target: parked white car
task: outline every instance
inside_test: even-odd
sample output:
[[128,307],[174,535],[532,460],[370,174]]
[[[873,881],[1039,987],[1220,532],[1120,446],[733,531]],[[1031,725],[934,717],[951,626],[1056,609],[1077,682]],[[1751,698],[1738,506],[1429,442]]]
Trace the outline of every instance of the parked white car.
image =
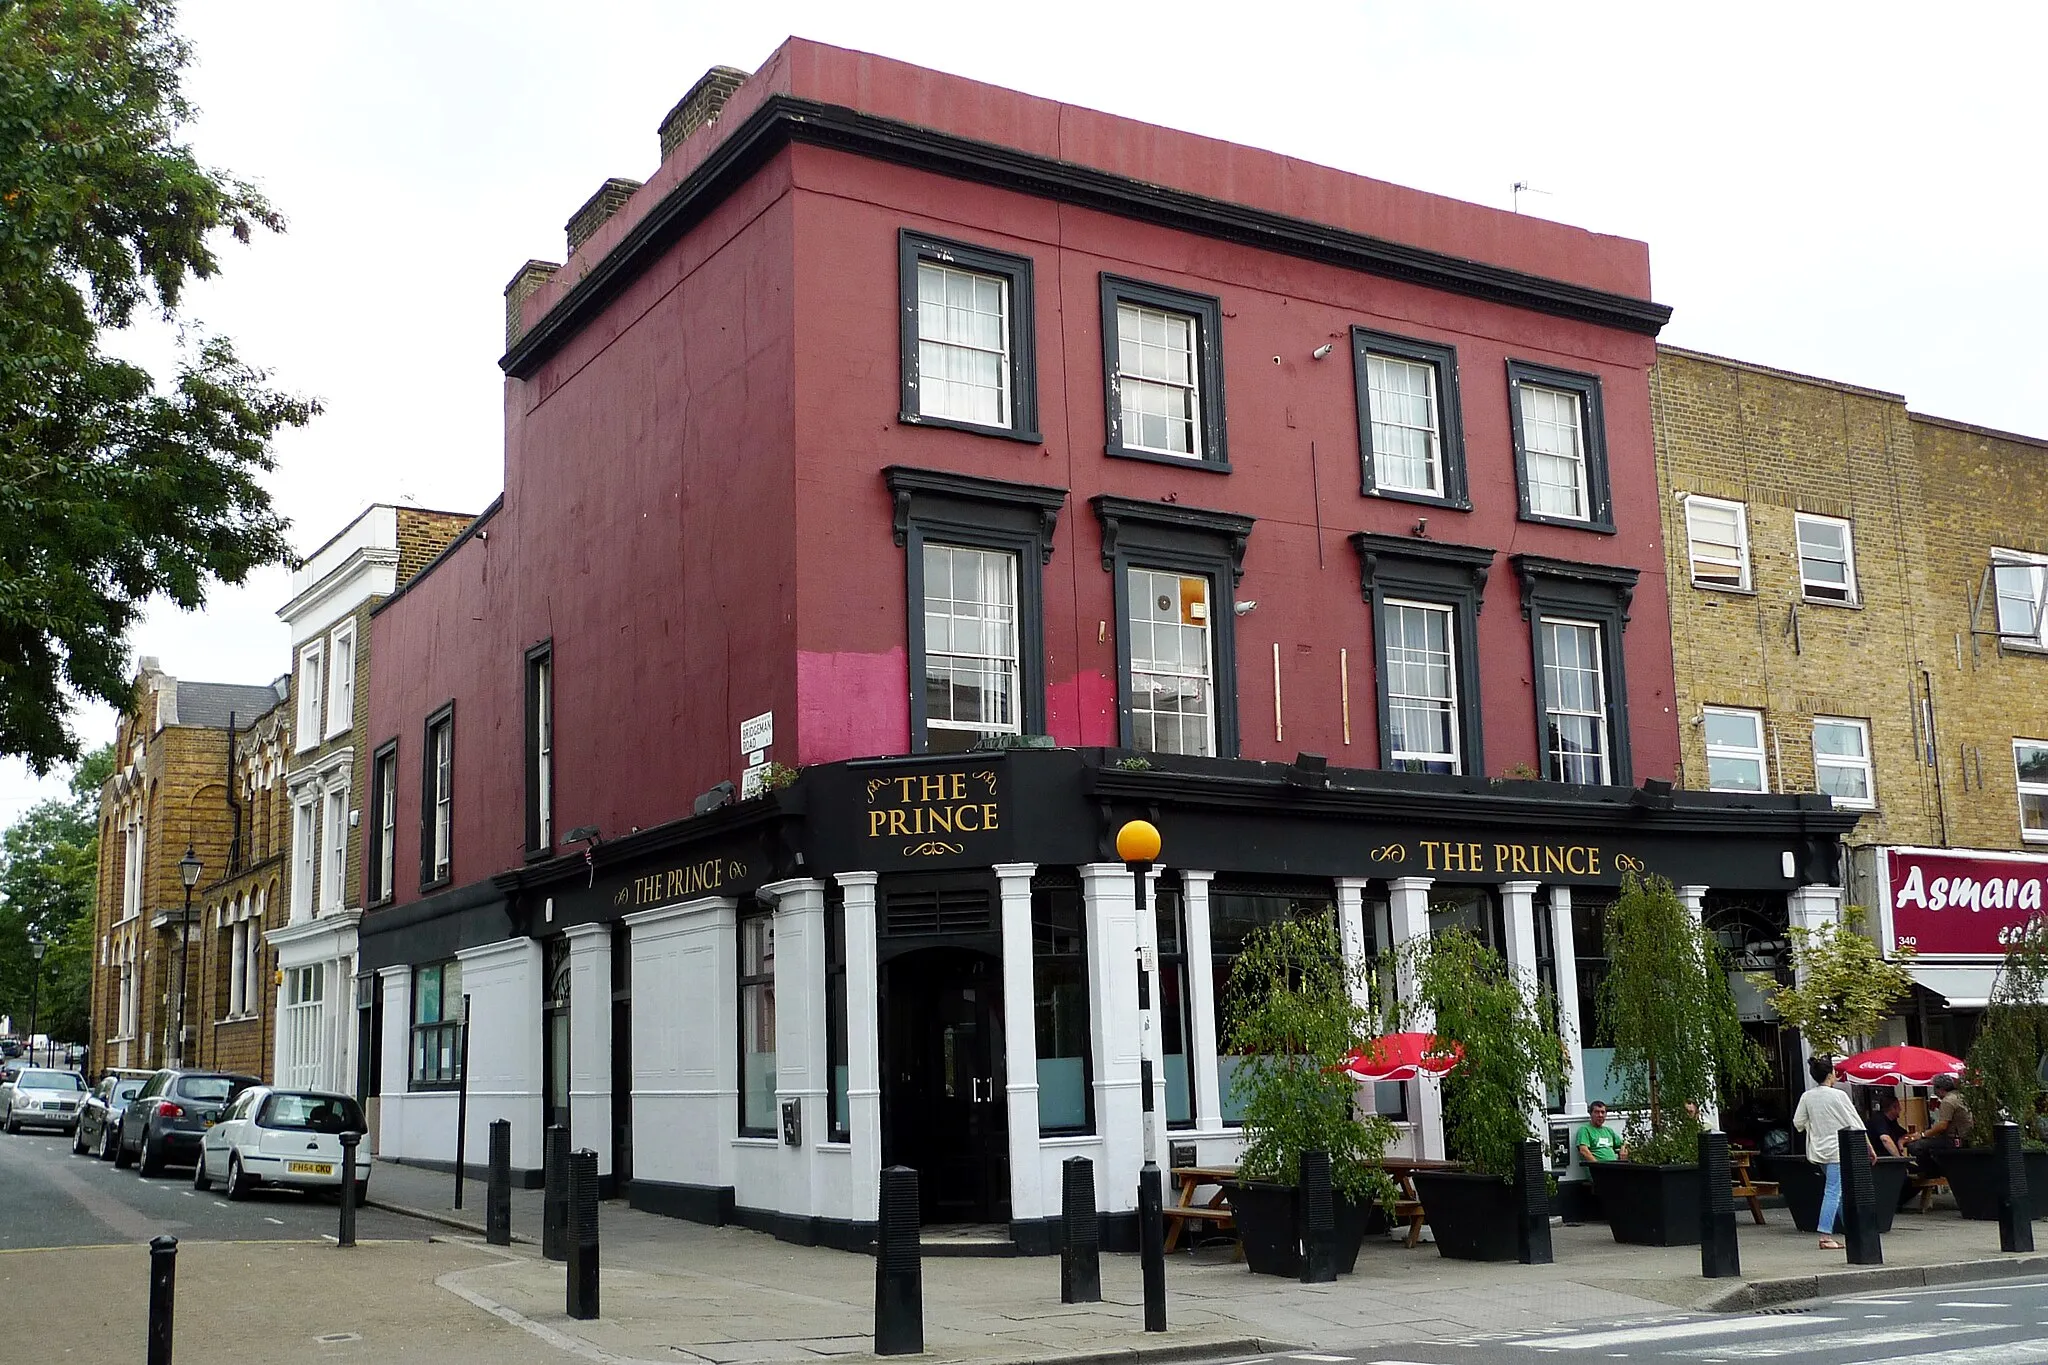
[[[202,1192],[221,1180],[227,1199],[240,1200],[261,1184],[340,1192],[343,1154],[340,1136],[346,1132],[367,1133],[362,1111],[354,1098],[337,1093],[256,1086],[240,1093],[203,1137],[199,1161],[195,1166],[194,1187]],[[367,1196],[371,1155],[366,1141],[356,1149],[356,1193],[359,1204]]]
[[87,1092],[83,1077],[76,1072],[41,1068],[24,1068],[0,1090],[0,1124],[9,1134],[18,1133],[25,1125],[60,1129],[68,1133],[75,1130],[78,1120],[78,1109]]

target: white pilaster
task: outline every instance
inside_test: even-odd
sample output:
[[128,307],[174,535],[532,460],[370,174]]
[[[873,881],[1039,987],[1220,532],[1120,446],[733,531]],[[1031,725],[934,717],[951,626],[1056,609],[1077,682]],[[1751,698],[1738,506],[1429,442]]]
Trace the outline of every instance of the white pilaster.
[[1788,896],[1788,916],[1791,927],[1804,929],[1810,932],[1817,930],[1824,924],[1839,923],[1844,901],[1844,889],[1836,886],[1809,884],[1797,888]]
[[1001,919],[1006,1088],[1011,1218],[1021,1222],[1058,1212],[1057,1199],[1047,1203],[1039,1154],[1039,1093],[1035,1030],[1034,939],[1032,921],[1031,880],[1037,866],[1031,863],[995,864],[999,885]]
[[[1534,897],[1539,884],[1531,879],[1504,882],[1500,889],[1502,895],[1508,966],[1518,982],[1525,997],[1533,1006],[1539,997],[1541,989],[1536,946]],[[1545,1133],[1547,1101],[1540,1099],[1531,1112],[1531,1119],[1538,1134]]]
[[872,1220],[878,1215],[881,1160],[881,1089],[880,1085],[876,906],[877,872],[863,871],[836,874],[843,896],[847,991],[847,1092],[853,1180],[858,1187],[854,1204],[859,1220]]
[[1097,1187],[1105,1193],[1104,1209],[1117,1211],[1134,1206],[1138,1173],[1143,1161],[1139,1052],[1140,1029],[1135,970],[1137,939],[1134,878],[1122,863],[1100,863],[1081,866],[1087,934],[1091,1017],[1093,1021],[1095,1115],[1104,1155]]
[[825,884],[820,879],[798,878],[767,884],[755,892],[758,899],[773,904],[775,956],[776,1060],[776,1111],[778,1126],[783,1105],[795,1101],[799,1115],[799,1145],[792,1147],[785,1142],[777,1153],[775,1168],[779,1177],[778,1206],[789,1212],[822,1215],[830,1193],[818,1184],[821,1169],[814,1157],[815,1144],[829,1132],[827,1061]]
[[411,968],[404,966],[382,968],[378,973],[377,987],[383,997],[383,1025],[374,1088],[381,1098],[404,1096],[408,1088],[412,1014],[411,1009]]
[[[1404,877],[1389,881],[1390,916],[1395,947],[1429,936],[1428,895],[1434,879],[1426,877]],[[1423,1157],[1441,1159],[1444,1152],[1441,1094],[1434,1083],[1418,1080],[1408,1083],[1411,1119],[1415,1123]],[[1416,1000],[1416,984],[1412,966],[1405,962],[1398,968],[1397,991],[1405,1005]],[[1416,1008],[1409,1016],[1409,1026],[1415,1031],[1433,1031],[1433,1014],[1425,1008]]]
[[633,1095],[635,1176],[653,1181],[722,1188],[734,1184],[731,1141],[737,1132],[738,1062],[736,899],[709,897],[628,915],[634,984]]
[[539,1006],[541,987],[541,948],[536,940],[520,937],[458,951],[463,996],[469,1001],[468,1059],[468,1107],[464,1163],[481,1166],[487,1161],[489,1124],[500,1117],[512,1123],[512,1164],[519,1169],[538,1169],[542,1160],[542,1030]]
[[1358,968],[1365,961],[1366,928],[1363,915],[1363,894],[1369,883],[1364,879],[1352,878],[1337,878],[1335,882],[1340,938],[1345,959],[1354,972],[1352,994],[1362,1008],[1371,1009],[1371,983]]
[[1566,1112],[1574,1116],[1584,1112],[1588,1098],[1583,1055],[1585,1022],[1580,1019],[1571,890],[1566,886],[1552,886],[1549,893],[1553,948],[1556,964],[1558,1017],[1571,1068],[1566,1087]]
[[1703,923],[1703,899],[1709,888],[1704,885],[1684,885],[1676,888],[1677,895],[1696,923]]
[[1210,887],[1215,874],[1207,871],[1182,870],[1179,875],[1183,893],[1183,945],[1186,964],[1191,1036],[1185,1042],[1191,1062],[1193,1112],[1198,1130],[1212,1132],[1221,1126],[1221,1098],[1218,1059],[1219,1044],[1211,953]]
[[600,1173],[612,1172],[612,945],[610,924],[578,924],[565,930],[569,954],[570,988],[570,1137],[572,1150],[586,1148],[597,1152]]

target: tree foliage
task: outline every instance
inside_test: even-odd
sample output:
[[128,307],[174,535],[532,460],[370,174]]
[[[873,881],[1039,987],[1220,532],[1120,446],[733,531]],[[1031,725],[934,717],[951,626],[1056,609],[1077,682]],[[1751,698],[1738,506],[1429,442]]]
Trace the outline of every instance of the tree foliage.
[[1847,906],[1839,923],[1825,923],[1812,931],[1799,926],[1789,930],[1796,984],[1786,985],[1763,973],[1748,976],[1774,1007],[1785,1025],[1799,1030],[1815,1054],[1843,1057],[1871,1046],[1880,1024],[1910,991],[1913,978],[1903,966],[1886,959],[1873,939],[1862,931],[1868,913],[1860,906]]
[[1426,1010],[1437,1038],[1462,1049],[1458,1064],[1442,1083],[1445,1143],[1448,1154],[1477,1171],[1506,1178],[1514,1173],[1519,1143],[1539,1135],[1534,1116],[1542,1111],[1547,1090],[1563,1086],[1569,1069],[1553,997],[1530,982],[1520,981],[1504,959],[1461,926],[1409,941],[1396,952],[1413,973],[1415,991],[1401,1006],[1403,1027],[1417,1027]]
[[[159,593],[190,610],[203,604],[209,579],[238,584],[256,567],[289,559],[284,527],[257,475],[273,468],[272,437],[310,420],[318,405],[280,393],[222,337],[201,335],[179,314],[187,285],[218,273],[212,242],[222,230],[245,242],[258,227],[280,231],[283,221],[254,187],[200,164],[180,134],[193,113],[179,85],[191,48],[176,32],[173,0],[8,0],[0,5],[0,754],[20,754],[40,773],[78,751],[65,719],[69,696],[83,692],[122,709],[131,699],[124,637],[146,600]],[[181,358],[168,384],[104,351],[102,341],[150,308],[181,327]]]
[[1346,1056],[1365,1041],[1372,1022],[1363,964],[1346,959],[1332,914],[1315,918],[1281,920],[1253,930],[1233,964],[1227,987],[1224,1046],[1245,1058],[1234,1083],[1242,1106],[1241,1177],[1287,1184],[1299,1183],[1300,1153],[1317,1149],[1330,1153],[1335,1186],[1355,1200],[1391,1204],[1395,1192],[1387,1175],[1375,1166],[1394,1135],[1390,1121],[1376,1114],[1353,1114],[1358,1087],[1343,1070]]
[[1605,941],[1610,967],[1597,1004],[1614,1044],[1609,1073],[1618,1079],[1621,1107],[1631,1111],[1629,1142],[1633,1159],[1656,1164],[1694,1160],[1702,1112],[1723,1090],[1754,1084],[1764,1072],[1764,1055],[1743,1033],[1725,958],[1717,944],[1683,904],[1668,879],[1653,876],[1646,881],[1631,872],[1605,918]]
[[2034,1123],[2036,1100],[2043,1092],[2041,1069],[2048,1052],[2048,919],[2036,916],[2008,946],[1962,1076],[1962,1094],[1974,1120],[1969,1139],[1973,1145],[1991,1145],[1995,1123],[2005,1118],[2019,1124],[2029,1140],[2038,1137]]
[[[0,835],[0,1013],[12,1015],[18,1030],[27,1031],[33,1004],[37,1030],[57,1039],[84,1040],[87,1033],[97,880],[99,789],[112,771],[112,748],[108,745],[90,755],[71,776],[71,796],[36,803]],[[32,935],[47,946],[36,987],[36,964],[29,947]]]

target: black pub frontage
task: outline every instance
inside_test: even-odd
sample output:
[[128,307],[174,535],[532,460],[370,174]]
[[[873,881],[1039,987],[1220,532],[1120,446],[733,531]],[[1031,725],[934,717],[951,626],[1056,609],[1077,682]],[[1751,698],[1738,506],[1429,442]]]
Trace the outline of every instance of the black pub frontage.
[[[1290,764],[1127,755],[1116,750],[1019,749],[821,764],[774,792],[503,874],[491,882],[364,918],[365,1056],[375,1056],[381,1155],[432,1164],[453,1160],[456,1116],[447,1057],[465,999],[469,1008],[469,1145],[476,1154],[492,1118],[513,1119],[516,1166],[537,1172],[542,1125],[562,1121],[637,1208],[764,1229],[794,1241],[862,1247],[870,1239],[883,1165],[918,1168],[928,1223],[994,1224],[1026,1251],[1050,1251],[1063,1159],[1091,1156],[1111,1238],[1128,1237],[1142,1150],[1140,1038],[1157,1039],[1155,1160],[1230,1161],[1238,1151],[1235,1058],[1217,1045],[1224,984],[1246,934],[1274,918],[1334,911],[1349,951],[1369,955],[1449,925],[1463,925],[1555,993],[1574,1065],[1551,1116],[1559,1175],[1575,1177],[1564,1136],[1608,1085],[1591,1006],[1602,971],[1601,913],[1629,871],[1665,876],[1738,954],[1781,950],[1785,926],[1834,918],[1841,906],[1841,837],[1854,822],[1822,796],[1748,796],[1329,769],[1307,754]],[[1441,1155],[1441,1110],[1431,1085],[1366,1086],[1360,1102],[1395,1119],[1408,1154]],[[1134,817],[1155,823],[1165,840],[1142,921],[1131,874],[1114,853],[1115,830]],[[1142,954],[1160,983],[1141,1015],[1136,965]]]

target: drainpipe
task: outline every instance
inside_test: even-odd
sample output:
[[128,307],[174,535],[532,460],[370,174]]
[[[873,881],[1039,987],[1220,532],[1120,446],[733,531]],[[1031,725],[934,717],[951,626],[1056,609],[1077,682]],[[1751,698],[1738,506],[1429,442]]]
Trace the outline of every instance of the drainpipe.
[[1941,843],[1945,847],[1949,845],[1950,838],[1947,824],[1944,781],[1942,776],[1936,732],[1936,716],[1931,671],[1923,666],[1921,670],[1925,702],[1926,752],[1930,763],[1933,767]]

